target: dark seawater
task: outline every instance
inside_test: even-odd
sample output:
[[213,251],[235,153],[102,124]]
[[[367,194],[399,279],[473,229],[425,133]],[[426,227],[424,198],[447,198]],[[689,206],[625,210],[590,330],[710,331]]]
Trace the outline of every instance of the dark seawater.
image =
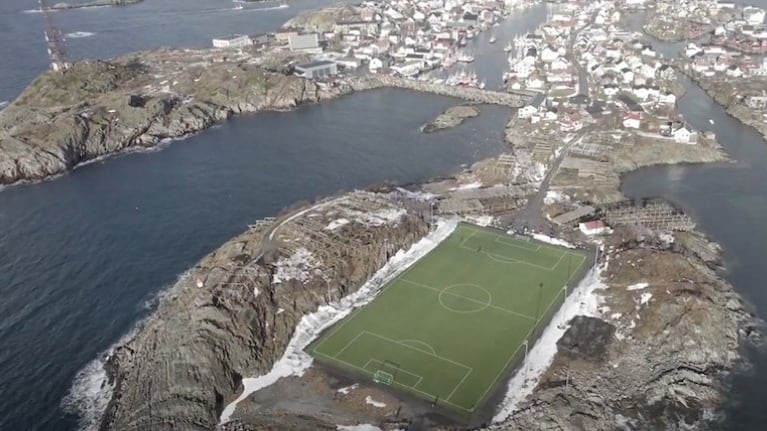
[[[200,258],[259,218],[272,215],[295,202],[385,181],[415,181],[455,172],[460,165],[501,151],[501,133],[509,111],[486,106],[481,116],[454,130],[423,136],[417,128],[453,103],[450,99],[392,90],[358,94],[289,113],[268,113],[240,118],[155,152],[129,154],[90,164],[48,183],[7,188],[0,195],[0,431],[76,429],[78,420],[60,407],[78,371],[95,360],[148,313],[154,297]],[[767,212],[767,145],[751,130],[740,125],[694,88],[679,104],[693,126],[714,130],[738,163],[703,166],[665,167],[643,170],[626,178],[625,193],[634,196],[663,195],[680,203],[701,221],[702,228],[725,246],[729,281],[767,317],[767,296],[760,267],[767,231],[763,218]],[[109,57],[140,49],[208,46],[212,37],[232,33],[255,33],[273,30],[299,11],[338,2],[334,0],[295,0],[288,9],[232,12],[228,0],[147,0],[141,4],[124,8],[103,8],[53,13],[62,33],[89,32],[93,36],[67,39],[72,58]],[[2,0],[0,8],[0,102],[13,99],[47,64],[41,14],[33,12],[37,0]],[[489,45],[484,34],[472,45],[478,60],[470,66],[494,89],[506,64],[503,46],[516,32],[531,30],[544,18],[545,8],[535,8],[494,29],[499,42]],[[730,411],[732,429],[763,429],[767,391],[767,360],[759,358],[756,376],[740,378]],[[85,381],[77,385],[78,390],[99,388]]]
[[0,341],[0,412],[0,430],[72,429],[73,418],[62,416],[58,406],[79,369],[123,335],[148,311],[144,305],[193,263],[260,217],[273,215],[295,202],[387,181],[410,182],[455,172],[460,164],[497,154],[503,147],[501,132],[510,112],[500,107],[482,107],[482,115],[451,131],[429,135],[422,134],[418,128],[454,102],[446,98],[393,90],[362,93],[288,113],[267,113],[237,119],[157,152],[128,154],[79,168],[70,174],[44,184],[8,188],[0,194]]

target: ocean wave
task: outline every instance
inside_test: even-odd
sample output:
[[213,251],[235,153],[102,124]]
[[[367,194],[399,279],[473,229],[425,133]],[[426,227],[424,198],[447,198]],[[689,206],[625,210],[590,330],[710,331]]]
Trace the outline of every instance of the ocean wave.
[[151,317],[153,311],[157,309],[175,283],[191,276],[191,269],[178,275],[176,282],[163,286],[156,294],[152,294],[143,304],[143,309],[150,311],[149,315],[140,319],[134,327],[95,359],[86,364],[76,375],[67,393],[60,403],[62,411],[78,417],[78,431],[98,431],[100,423],[113,394],[114,385],[109,383],[106,372],[105,365],[113,354],[116,348],[127,343],[134,338]]
[[97,431],[104,413],[112,397],[114,385],[110,384],[107,377],[105,366],[117,347],[127,342],[135,336],[143,325],[144,319],[142,319],[126,334],[95,359],[86,364],[76,375],[68,392],[62,400],[60,406],[64,412],[77,416],[78,427],[79,431]]
[[5,106],[9,104],[9,101],[0,101],[0,109],[4,108]]
[[73,32],[65,34],[64,36],[71,39],[76,38],[83,38],[90,37],[95,35],[95,33],[82,31],[76,31],[78,32]]
[[22,10],[21,13],[27,14],[31,14],[42,13],[43,11],[39,9],[30,9],[26,10]]

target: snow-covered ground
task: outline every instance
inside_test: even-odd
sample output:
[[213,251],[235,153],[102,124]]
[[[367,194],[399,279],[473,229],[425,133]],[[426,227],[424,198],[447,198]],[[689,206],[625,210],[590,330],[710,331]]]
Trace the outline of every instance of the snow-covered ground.
[[641,282],[629,286],[626,288],[628,291],[641,290],[647,287],[648,287],[649,284],[645,282]]
[[563,193],[553,190],[548,190],[544,199],[544,204],[550,205],[557,202],[562,202],[567,201],[571,198]]
[[275,263],[276,270],[273,277],[272,284],[278,284],[291,279],[295,279],[299,281],[307,281],[311,275],[310,271],[316,270],[319,266],[319,263],[311,252],[305,248],[299,246],[291,256],[281,258]]
[[337,390],[337,392],[342,394],[347,395],[353,390],[358,388],[359,386],[360,385],[356,383],[354,384],[349,386],[343,387]]
[[244,378],[242,382],[244,389],[241,395],[224,409],[220,418],[221,423],[228,422],[235,410],[238,403],[254,392],[272,384],[281,378],[293,375],[301,376],[312,363],[312,359],[304,350],[322,331],[351,313],[354,309],[369,303],[386,283],[395,277],[433,249],[454,231],[459,221],[458,217],[449,219],[439,219],[435,230],[412,246],[406,251],[402,250],[395,255],[367,282],[357,291],[339,300],[324,306],[320,306],[316,312],[305,315],[298,324],[293,335],[283,355],[267,374],[251,378]]
[[456,187],[450,188],[450,191],[463,190],[476,189],[481,188],[483,184],[481,182],[477,181],[475,182],[464,184],[462,184]]
[[565,247],[570,248],[575,248],[574,245],[566,241],[556,238],[550,237],[544,234],[536,233],[532,235],[534,239],[551,244]]
[[492,224],[495,219],[493,216],[486,215],[480,216],[475,216],[470,215],[466,216],[466,220],[479,226],[488,226]]
[[371,396],[366,396],[365,402],[368,404],[378,408],[383,408],[387,407],[385,403],[374,400]]
[[538,383],[540,377],[549,366],[557,352],[556,342],[560,339],[567,329],[569,320],[578,315],[593,316],[601,316],[599,310],[602,299],[596,290],[605,287],[600,276],[602,271],[606,268],[606,263],[604,267],[594,267],[570,294],[536,342],[529,351],[521,369],[513,376],[509,382],[506,396],[499,407],[492,421],[497,422],[505,420],[515,411],[519,403],[529,395]]

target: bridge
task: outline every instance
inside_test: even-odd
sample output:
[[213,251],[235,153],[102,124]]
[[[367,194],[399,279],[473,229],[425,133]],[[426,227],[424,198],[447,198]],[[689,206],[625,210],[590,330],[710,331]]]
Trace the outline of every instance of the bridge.
[[463,86],[453,86],[445,84],[438,84],[430,82],[385,75],[375,75],[368,78],[372,87],[394,87],[452,97],[478,103],[500,105],[515,108],[519,108],[525,106],[530,99],[522,95]]

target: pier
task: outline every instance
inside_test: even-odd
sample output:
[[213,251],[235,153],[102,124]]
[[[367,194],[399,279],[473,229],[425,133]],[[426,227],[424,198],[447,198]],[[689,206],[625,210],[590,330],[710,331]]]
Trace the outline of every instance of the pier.
[[522,108],[530,99],[518,94],[481,89],[472,87],[454,86],[391,76],[385,75],[369,76],[370,88],[385,87],[401,88],[405,89],[451,97],[478,103],[500,105],[516,108]]

